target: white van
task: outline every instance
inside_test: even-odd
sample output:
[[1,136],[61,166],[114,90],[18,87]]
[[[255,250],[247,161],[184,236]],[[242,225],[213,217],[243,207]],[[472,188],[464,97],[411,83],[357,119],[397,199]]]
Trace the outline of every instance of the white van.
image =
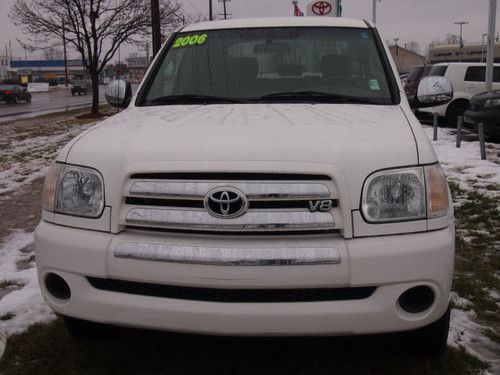
[[[39,279],[44,298],[53,309],[65,317],[71,333],[87,333],[90,322],[185,332],[225,335],[351,335],[408,331],[408,341],[433,354],[445,349],[449,323],[449,305],[454,259],[454,232],[452,204],[442,168],[431,145],[410,108],[388,50],[376,28],[370,22],[339,18],[294,17],[217,21],[184,26],[165,43],[133,99],[125,81],[112,81],[106,96],[112,104],[129,108],[79,135],[64,148],[46,177],[43,196],[43,218],[36,231],[36,251]],[[414,107],[441,104],[452,98],[451,84],[444,77],[426,77],[420,84]]]
[[[453,100],[447,104],[422,110],[422,112],[435,113],[441,117],[445,117],[449,126],[456,126],[458,116],[462,116],[469,105],[471,97],[486,91],[485,77],[486,73],[486,63],[440,63],[433,66],[428,75],[435,76],[442,76],[447,78],[452,82],[454,93]],[[493,90],[500,90],[500,64],[494,64],[493,85]]]

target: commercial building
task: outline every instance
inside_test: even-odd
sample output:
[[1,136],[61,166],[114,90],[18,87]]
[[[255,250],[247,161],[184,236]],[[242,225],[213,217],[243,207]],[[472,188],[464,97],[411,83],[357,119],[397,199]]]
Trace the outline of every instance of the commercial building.
[[[15,73],[19,76],[30,76],[32,81],[37,82],[50,82],[56,81],[60,83],[64,82],[65,77],[64,60],[13,60],[10,64],[11,71]],[[85,68],[82,60],[73,59],[75,60],[67,60],[68,78],[69,80],[82,79],[89,79],[89,74]]]
[[412,51],[407,49],[400,46],[393,45],[389,47],[391,53],[396,65],[397,69],[400,74],[407,73],[409,72],[411,68],[417,65],[424,65],[428,63],[427,58]]
[[[447,45],[434,47],[429,49],[429,57],[430,63],[451,62],[486,62],[487,48],[486,44],[474,43],[476,44],[466,44],[462,47],[459,45]],[[494,60],[496,63],[500,63],[500,43],[495,43]]]
[[126,60],[128,71],[129,77],[132,82],[140,82],[144,76],[150,64],[150,60],[148,56],[141,56],[137,54],[131,54]]

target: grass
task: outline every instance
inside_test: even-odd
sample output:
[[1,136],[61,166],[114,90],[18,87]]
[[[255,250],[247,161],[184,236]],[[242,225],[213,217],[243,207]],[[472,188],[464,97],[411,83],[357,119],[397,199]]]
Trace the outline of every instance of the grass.
[[19,286],[19,283],[14,281],[3,279],[4,280],[0,280],[0,289],[3,289],[14,286]]
[[15,317],[15,313],[11,312],[8,312],[0,316],[0,321],[6,321],[11,319]]
[[453,182],[450,186],[454,200],[461,203],[455,204],[455,213],[457,234],[456,241],[456,254],[455,273],[453,289],[462,297],[467,298],[472,304],[471,308],[475,310],[479,318],[486,321],[494,326],[500,326],[500,310],[497,302],[490,291],[498,291],[498,271],[500,267],[500,260],[498,248],[500,241],[500,212],[498,199],[492,198],[475,191],[465,191],[461,189]]
[[469,355],[463,350],[450,349],[443,357],[436,359],[413,357],[403,354],[397,342],[384,336],[349,338],[231,338],[185,335],[124,329],[114,330],[104,339],[89,341],[73,339],[67,334],[62,319],[46,324],[37,324],[22,334],[10,337],[4,358],[0,364],[0,373],[4,375],[17,374],[122,374],[126,373],[141,374],[241,374],[337,374],[376,375],[405,374],[409,375],[434,374],[479,374],[485,367],[479,360]]

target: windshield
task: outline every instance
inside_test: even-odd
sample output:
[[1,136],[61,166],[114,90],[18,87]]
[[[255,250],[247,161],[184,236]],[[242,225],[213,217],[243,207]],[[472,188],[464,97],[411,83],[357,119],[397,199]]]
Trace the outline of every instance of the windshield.
[[392,104],[391,93],[373,34],[369,29],[320,27],[270,28],[217,30],[178,34],[159,66],[152,73],[139,97],[138,105],[156,105],[227,102],[240,102],[245,103],[286,101]]

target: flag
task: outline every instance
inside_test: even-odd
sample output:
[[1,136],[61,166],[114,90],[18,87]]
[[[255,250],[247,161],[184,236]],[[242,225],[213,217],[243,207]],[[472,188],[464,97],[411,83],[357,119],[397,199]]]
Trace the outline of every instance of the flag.
[[294,16],[299,17],[305,16],[304,15],[304,14],[300,9],[298,6],[297,1],[295,1],[293,2],[294,6]]

